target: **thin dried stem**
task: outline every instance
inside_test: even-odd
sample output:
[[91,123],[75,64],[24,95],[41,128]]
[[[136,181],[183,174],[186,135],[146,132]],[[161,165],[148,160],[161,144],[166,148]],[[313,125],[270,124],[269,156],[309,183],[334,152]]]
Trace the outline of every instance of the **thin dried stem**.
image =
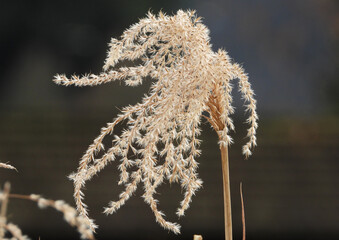
[[223,186],[224,206],[224,211],[225,231],[225,240],[232,240],[232,224],[231,203],[230,184],[229,169],[228,148],[228,147],[223,145],[220,147],[221,155],[222,168],[223,182]]
[[220,87],[216,84],[213,90],[213,95],[211,95],[207,104],[209,108],[210,118],[208,118],[216,132],[218,133],[220,145],[221,159],[222,170],[223,184],[224,210],[225,237],[225,240],[232,240],[232,221],[231,204],[230,181],[229,168],[228,147],[229,141],[224,134],[224,129],[228,127],[225,122],[221,120],[221,115],[220,111],[221,107],[221,98]]
[[240,195],[241,199],[242,215],[242,230],[243,238],[241,239],[245,240],[246,238],[246,229],[245,220],[245,216],[244,201],[243,196],[242,181],[240,184]]

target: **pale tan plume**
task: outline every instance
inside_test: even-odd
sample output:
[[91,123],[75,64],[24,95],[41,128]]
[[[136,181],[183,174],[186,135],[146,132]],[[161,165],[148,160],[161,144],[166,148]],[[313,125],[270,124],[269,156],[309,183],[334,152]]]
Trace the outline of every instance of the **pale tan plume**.
[[[239,64],[233,63],[225,50],[213,51],[210,43],[209,30],[193,12],[179,10],[174,16],[168,16],[161,12],[157,15],[149,14],[124,32],[120,39],[112,38],[102,74],[96,75],[73,76],[69,78],[64,75],[55,75],[54,83],[66,86],[93,86],[118,80],[124,81],[127,86],[138,86],[151,77],[154,81],[148,94],[137,105],[125,107],[115,119],[102,128],[100,134],[89,147],[80,162],[78,170],[70,176],[74,183],[74,196],[78,210],[94,230],[96,226],[89,217],[85,203],[83,189],[87,181],[99,172],[111,161],[119,160],[120,179],[119,184],[125,184],[125,189],[120,195],[118,200],[110,202],[104,213],[111,214],[120,208],[132,195],[141,183],[145,189],[143,196],[146,203],[150,205],[156,220],[163,227],[176,233],[180,232],[180,225],[165,220],[164,213],[159,210],[155,195],[159,186],[165,181],[179,183],[184,192],[184,197],[177,210],[177,216],[183,216],[196,192],[203,185],[197,173],[198,164],[196,160],[200,154],[199,145],[200,126],[203,115],[207,119],[218,133],[220,146],[228,146],[232,141],[229,132],[235,128],[230,116],[233,112],[231,91],[233,87],[232,80],[238,79],[239,91],[247,104],[246,109],[248,113],[248,141],[243,148],[243,153],[247,159],[256,144],[257,115],[256,110],[256,100],[247,75]],[[119,135],[115,135],[113,145],[108,148],[101,157],[96,157],[97,153],[104,150],[103,139],[114,132],[115,125],[124,123],[128,127]],[[140,60],[141,64],[133,67],[115,67],[117,63],[126,60],[132,61]]]

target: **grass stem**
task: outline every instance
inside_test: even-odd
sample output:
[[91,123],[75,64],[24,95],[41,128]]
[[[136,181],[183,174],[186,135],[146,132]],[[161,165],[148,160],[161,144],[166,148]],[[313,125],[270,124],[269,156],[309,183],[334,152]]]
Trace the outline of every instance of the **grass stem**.
[[222,144],[220,148],[221,154],[222,168],[223,182],[223,186],[224,206],[224,211],[225,231],[225,240],[232,240],[232,224],[231,203],[230,184],[229,169],[228,148],[227,146],[223,145]]

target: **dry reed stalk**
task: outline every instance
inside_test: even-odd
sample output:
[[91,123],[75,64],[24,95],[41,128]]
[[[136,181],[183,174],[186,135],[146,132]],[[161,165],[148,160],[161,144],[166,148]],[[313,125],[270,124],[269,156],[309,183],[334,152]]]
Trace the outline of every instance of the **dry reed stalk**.
[[245,217],[244,201],[243,197],[242,182],[240,184],[240,195],[241,199],[242,213],[242,228],[243,240],[247,239],[246,238],[246,232]]
[[[232,240],[232,226],[231,201],[230,184],[229,167],[228,148],[228,144],[220,144],[221,160],[222,169],[223,185],[224,207],[224,213],[225,235],[225,240]],[[225,122],[221,120],[221,114],[222,108],[221,103],[220,86],[216,85],[213,91],[213,95],[211,95],[207,104],[209,107],[209,111],[210,117],[206,117],[211,124],[215,131],[218,133],[220,141],[223,141],[223,136],[222,134],[227,127]]]
[[[54,83],[66,86],[93,86],[117,80],[124,80],[127,86],[139,86],[147,76],[155,80],[148,94],[143,98],[142,102],[132,106],[125,107],[120,115],[105,127],[102,128],[100,134],[89,147],[81,159],[76,173],[71,174],[70,178],[74,183],[74,197],[78,210],[92,228],[96,228],[94,222],[89,218],[82,191],[87,181],[99,172],[111,161],[120,160],[119,169],[121,173],[119,184],[124,184],[126,188],[120,195],[118,200],[110,202],[103,212],[110,214],[119,209],[132,195],[141,182],[146,192],[142,195],[146,203],[150,205],[156,220],[161,226],[176,233],[180,233],[180,225],[165,220],[164,215],[158,208],[158,202],[155,198],[156,190],[165,180],[179,183],[184,191],[184,197],[177,211],[177,216],[183,216],[197,190],[201,187],[202,183],[198,176],[196,158],[200,155],[199,144],[201,118],[205,116],[219,136],[219,144],[222,156],[225,204],[226,240],[232,240],[228,165],[227,156],[227,147],[233,142],[228,132],[235,129],[230,115],[234,112],[231,93],[232,87],[231,80],[239,79],[239,91],[247,104],[246,109],[249,115],[247,121],[249,125],[247,136],[249,140],[243,147],[243,153],[246,158],[251,154],[251,149],[256,146],[256,135],[257,123],[256,102],[247,75],[239,64],[233,63],[225,50],[213,51],[210,44],[209,30],[193,12],[179,10],[175,16],[167,16],[161,12],[156,16],[150,13],[123,33],[120,40],[112,38],[109,51],[104,66],[104,72],[98,75],[93,74],[68,78],[64,75],[55,75]],[[127,127],[120,135],[116,135],[112,145],[99,159],[95,156],[104,149],[103,140],[107,135],[112,134],[116,125],[126,121]],[[133,61],[142,60],[139,66],[114,68],[119,61],[129,60]],[[208,116],[202,115],[207,112]]]
[[225,240],[232,240],[232,224],[231,203],[230,182],[229,169],[228,148],[227,146],[222,146],[220,147],[221,155],[223,183],[223,187],[224,205],[224,211],[225,231]]

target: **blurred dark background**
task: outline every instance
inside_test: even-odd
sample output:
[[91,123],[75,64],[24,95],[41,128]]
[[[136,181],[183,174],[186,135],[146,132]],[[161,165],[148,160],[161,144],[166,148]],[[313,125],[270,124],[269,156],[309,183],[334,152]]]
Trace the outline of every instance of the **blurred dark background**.
[[[215,50],[225,48],[236,61],[242,64],[248,73],[257,98],[260,118],[258,134],[258,146],[249,160],[243,160],[240,147],[245,141],[244,108],[238,93],[234,90],[236,110],[234,117],[237,131],[233,135],[236,142],[230,149],[233,215],[235,240],[241,238],[241,214],[239,184],[243,181],[248,239],[339,239],[339,83],[338,78],[339,2],[324,0],[286,1],[282,0],[270,1],[173,0],[169,1],[146,0],[122,1],[31,1],[1,0],[0,8],[0,161],[14,164],[20,172],[1,169],[0,184],[8,180],[12,183],[12,192],[24,194],[40,193],[48,198],[65,200],[74,205],[72,183],[65,177],[77,168],[78,161],[87,147],[98,134],[101,127],[117,115],[119,108],[138,102],[149,87],[149,83],[137,88],[130,88],[117,83],[85,88],[63,87],[53,84],[52,79],[56,73],[74,74],[97,73],[101,71],[111,37],[119,37],[124,30],[144,16],[150,8],[155,14],[161,9],[169,14],[175,13],[179,9],[196,9],[198,14],[211,31],[211,41]],[[192,239],[193,234],[202,234],[205,239],[223,239],[223,209],[221,167],[216,135],[206,124],[203,128],[199,173],[204,182],[204,188],[198,192],[184,218],[178,220],[174,213],[182,197],[179,186],[166,184],[159,191],[160,206],[167,214],[168,220],[177,221],[182,225],[182,235],[177,236],[164,230],[155,222],[151,211],[141,198],[142,188],[115,215],[107,216],[101,213],[109,201],[117,198],[122,188],[117,186],[118,174],[115,163],[111,164],[87,185],[86,198],[92,216],[100,226],[97,239]],[[79,239],[77,233],[62,220],[62,216],[52,209],[39,210],[34,203],[16,200],[10,200],[8,220],[15,223],[33,239]]]

